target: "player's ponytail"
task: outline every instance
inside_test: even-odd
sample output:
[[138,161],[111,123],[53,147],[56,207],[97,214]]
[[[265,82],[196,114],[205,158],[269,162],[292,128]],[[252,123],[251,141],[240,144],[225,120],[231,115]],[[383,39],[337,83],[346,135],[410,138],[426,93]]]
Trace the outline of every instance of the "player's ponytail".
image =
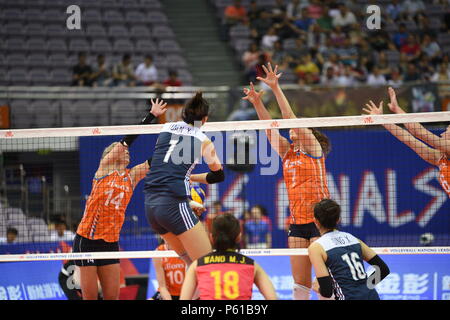
[[235,250],[238,246],[237,240],[240,234],[240,224],[238,220],[231,214],[224,214],[218,216],[213,220],[212,225],[212,229],[213,247],[218,251],[225,251],[230,249]]
[[197,92],[195,96],[184,106],[182,113],[182,118],[184,122],[194,125],[196,121],[197,122],[201,122],[203,118],[209,114],[209,105],[207,101],[203,97],[201,92]]
[[324,134],[315,128],[311,128],[312,132],[321,146],[324,156],[327,156],[331,150],[331,143],[328,137]]
[[315,204],[314,209],[314,216],[315,218],[323,228],[330,230],[335,229],[340,219],[341,209],[338,203],[333,200],[329,199],[322,199],[321,201]]

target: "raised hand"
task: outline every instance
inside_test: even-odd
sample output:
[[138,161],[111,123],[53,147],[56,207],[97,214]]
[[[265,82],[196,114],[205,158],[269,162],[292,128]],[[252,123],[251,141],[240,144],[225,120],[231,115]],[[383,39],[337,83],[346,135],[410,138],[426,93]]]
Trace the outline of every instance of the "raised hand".
[[265,83],[272,89],[276,88],[278,85],[278,81],[282,74],[283,73],[277,74],[278,70],[278,66],[276,65],[274,71],[269,61],[267,68],[264,64],[262,67],[265,73],[266,73],[266,78],[258,77],[256,79],[261,81]]
[[383,114],[383,101],[380,102],[379,107],[377,107],[373,101],[370,101],[367,105],[366,103],[366,108],[363,108],[363,111],[370,115],[379,115]]
[[163,100],[159,100],[158,98],[154,101],[152,98],[151,101],[152,106],[150,112],[156,117],[157,117],[165,113],[167,109],[167,102],[166,104]]
[[254,104],[261,100],[261,97],[264,92],[262,90],[258,92],[256,91],[252,82],[250,84],[250,89],[246,88],[244,88],[244,93],[246,96],[241,99],[246,100],[247,100],[251,103]]
[[391,86],[390,88],[389,86],[388,91],[390,99],[390,103],[388,103],[388,106],[391,111],[391,112],[398,113],[404,113],[406,112],[402,109],[400,107],[398,104],[395,91],[394,90]]

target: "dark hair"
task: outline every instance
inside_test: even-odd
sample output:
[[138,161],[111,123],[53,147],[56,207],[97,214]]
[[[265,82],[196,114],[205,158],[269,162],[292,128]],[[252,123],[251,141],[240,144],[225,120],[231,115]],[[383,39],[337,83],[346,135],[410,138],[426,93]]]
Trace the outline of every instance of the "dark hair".
[[169,76],[178,76],[178,72],[177,71],[172,69],[173,70],[169,70],[168,72]]
[[153,56],[149,54],[148,53],[145,57],[145,59],[149,59],[153,60]]
[[316,138],[317,140],[320,144],[323,152],[326,157],[330,152],[331,150],[331,143],[328,137],[324,134],[315,128],[311,128],[313,134]]
[[131,59],[131,58],[130,54],[124,54],[122,58],[122,62],[123,61]]
[[237,240],[240,233],[240,224],[238,220],[231,214],[224,214],[218,216],[213,220],[212,225],[212,229],[213,247],[218,251],[224,251],[230,249],[236,249],[238,245]]
[[215,206],[218,205],[222,206],[222,205],[221,201],[217,200],[213,202],[214,207]]
[[79,52],[78,54],[78,58],[85,57],[86,57],[86,53],[84,52]]
[[18,234],[18,230],[16,228],[10,227],[8,228],[7,229],[7,234],[10,233],[11,233],[17,236]]
[[182,113],[182,117],[183,121],[189,124],[193,125],[196,121],[200,121],[206,116],[208,116],[209,110],[209,105],[207,101],[202,97],[202,92],[197,92],[195,96],[184,106]]
[[258,208],[261,212],[262,216],[268,217],[266,216],[268,216],[268,212],[267,212],[266,208],[259,204],[254,205],[251,209],[256,208]]
[[330,229],[335,229],[339,221],[340,217],[341,209],[338,203],[333,200],[329,199],[322,199],[321,201],[315,204],[314,209],[314,216],[319,223],[323,228]]

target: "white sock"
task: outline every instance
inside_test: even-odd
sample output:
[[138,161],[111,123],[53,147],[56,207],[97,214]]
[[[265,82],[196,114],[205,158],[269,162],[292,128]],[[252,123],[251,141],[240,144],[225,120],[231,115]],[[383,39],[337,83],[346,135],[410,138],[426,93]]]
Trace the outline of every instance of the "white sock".
[[311,296],[311,292],[310,294],[311,289],[299,284],[295,283],[294,282],[293,291],[293,300],[310,300]]

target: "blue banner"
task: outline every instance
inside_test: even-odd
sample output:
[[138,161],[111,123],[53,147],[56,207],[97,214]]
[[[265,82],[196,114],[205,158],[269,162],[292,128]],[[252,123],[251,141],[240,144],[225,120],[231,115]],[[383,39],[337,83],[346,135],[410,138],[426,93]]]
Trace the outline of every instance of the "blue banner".
[[[323,130],[332,142],[332,150],[326,160],[328,184],[332,198],[336,199],[342,206],[342,214],[341,229],[351,233],[374,246],[420,246],[419,236],[424,233],[433,233],[435,240],[434,245],[450,245],[450,200],[437,181],[438,168],[428,164],[384,129],[367,128],[344,130]],[[220,200],[226,209],[233,210],[237,217],[242,217],[244,208],[248,209],[255,204],[264,205],[273,224],[272,233],[272,247],[286,247],[286,219],[289,214],[285,186],[282,175],[281,164],[277,163],[276,174],[263,176],[262,171],[271,165],[258,163],[252,172],[243,175],[225,168],[226,178],[224,182],[216,185],[203,186],[207,194],[206,205],[210,205],[214,200]],[[103,149],[113,141],[117,141],[122,137],[81,137],[80,142],[80,159],[81,191],[83,196],[89,195],[94,175]],[[140,182],[127,209],[127,216],[135,216],[134,222],[128,220],[124,225],[124,230],[132,230],[137,225],[141,227],[148,227],[144,212],[143,182]],[[135,165],[144,161],[152,155],[157,135],[141,135],[130,149],[131,165]],[[197,165],[195,172],[207,172],[206,164]],[[216,149],[221,142],[226,150],[227,139],[215,139]],[[270,153],[270,147],[265,136],[261,136],[263,140],[262,146]]]
[[0,300],[68,300],[59,284],[58,277],[62,266],[61,261],[36,261],[32,262],[22,262],[0,263]]

